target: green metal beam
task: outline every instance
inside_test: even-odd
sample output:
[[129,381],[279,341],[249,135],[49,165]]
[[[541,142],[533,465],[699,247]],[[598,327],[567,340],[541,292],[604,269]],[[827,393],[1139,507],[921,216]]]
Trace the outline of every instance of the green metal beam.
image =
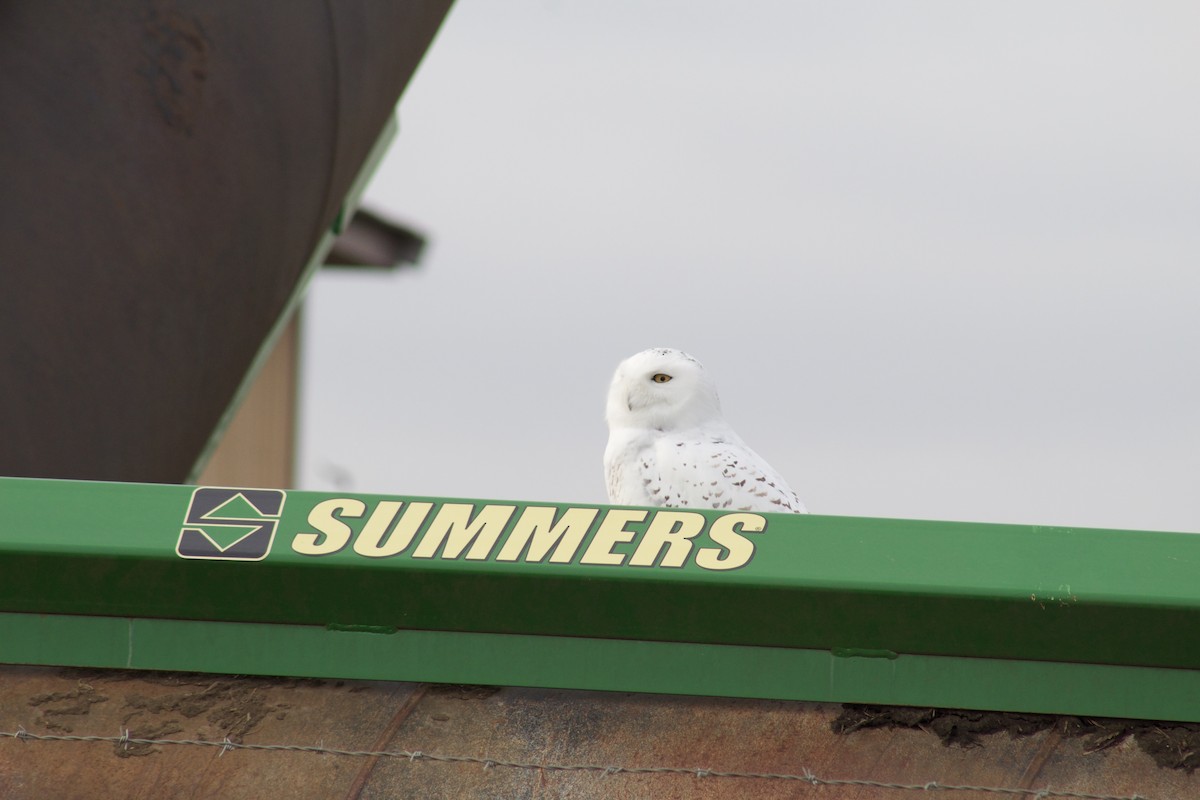
[[1200,624],[1200,538],[1192,534],[659,509],[12,479],[0,479],[0,659],[9,662],[440,681],[931,705],[1200,721],[1200,641],[1187,634]]
[[929,706],[1184,721],[1200,721],[1200,672],[1189,670],[1010,660],[901,655],[894,659],[838,656],[826,650],[695,644],[668,642],[412,630],[383,633],[261,623],[231,623],[0,613],[0,651],[9,663],[374,680],[396,680],[835,702]]

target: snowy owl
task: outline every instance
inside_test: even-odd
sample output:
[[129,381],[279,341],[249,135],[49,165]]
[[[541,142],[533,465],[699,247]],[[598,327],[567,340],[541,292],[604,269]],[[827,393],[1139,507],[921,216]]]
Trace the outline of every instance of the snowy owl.
[[609,500],[615,504],[705,508],[751,511],[807,513],[804,505],[775,470],[750,449],[723,418],[715,385],[703,366],[691,356],[678,350],[659,348],[646,350],[623,361],[616,369],[607,398],[606,419],[610,433],[604,459]]

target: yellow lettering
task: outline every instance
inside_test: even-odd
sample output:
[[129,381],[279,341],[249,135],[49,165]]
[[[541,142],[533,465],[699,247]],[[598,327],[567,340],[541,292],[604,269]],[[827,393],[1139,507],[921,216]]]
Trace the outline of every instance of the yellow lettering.
[[312,508],[308,517],[309,524],[316,529],[317,533],[298,533],[293,540],[292,547],[295,552],[305,555],[317,556],[335,553],[344,548],[349,541],[352,531],[349,525],[337,518],[336,514],[340,512],[348,517],[357,518],[365,514],[366,506],[362,501],[351,498],[337,498],[320,502]]
[[469,504],[448,504],[441,506],[413,554],[415,558],[434,558],[439,548],[445,542],[442,558],[455,559],[470,545],[466,558],[470,560],[484,560],[488,558],[499,536],[517,507],[510,505],[485,505],[474,519],[469,518],[474,507]]
[[629,542],[637,535],[635,531],[625,530],[626,523],[643,521],[648,512],[635,510],[613,509],[607,512],[580,562],[582,564],[607,565],[621,565],[626,557],[625,553],[613,553],[611,548],[618,543]]
[[742,535],[743,532],[760,532],[766,529],[766,519],[761,515],[749,513],[734,513],[724,515],[714,520],[708,534],[710,539],[721,548],[702,548],[698,550],[695,559],[696,565],[707,570],[729,570],[741,567],[748,563],[754,554],[755,546],[751,541]]
[[362,556],[376,558],[392,556],[403,552],[411,543],[414,536],[434,505],[427,502],[410,502],[389,537],[387,534],[392,522],[403,503],[398,501],[381,501],[373,512],[354,543],[354,551]]
[[660,565],[664,567],[683,567],[692,548],[691,539],[698,535],[704,527],[705,519],[703,515],[693,512],[658,511],[652,519],[633,556],[628,562],[630,566],[654,566],[664,546],[668,549]]
[[553,563],[570,563],[599,510],[586,508],[569,508],[565,510],[559,520],[555,522],[555,507],[529,506],[521,514],[496,558],[497,561],[517,561],[528,546],[524,562],[542,562],[553,547],[555,551],[549,560]]

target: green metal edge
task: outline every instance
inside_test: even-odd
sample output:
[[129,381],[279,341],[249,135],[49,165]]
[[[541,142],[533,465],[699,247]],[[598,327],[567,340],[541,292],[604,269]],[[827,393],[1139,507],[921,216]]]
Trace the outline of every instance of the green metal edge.
[[928,706],[1200,722],[1200,671],[1031,661],[900,655],[893,658],[841,656],[822,650],[435,631],[398,631],[388,634],[334,630],[314,626],[184,621],[0,613],[0,662],[223,673],[476,684],[815,701]]
[[398,125],[395,114],[391,114],[355,178],[333,223],[323,234],[299,278],[281,313],[263,341],[233,397],[197,458],[186,480],[188,484],[196,482],[211,458],[224,434],[291,318],[301,304],[313,277],[321,267],[341,230],[343,220],[351,214],[367,185],[398,133]]
[[[714,527],[736,516],[711,512],[527,503],[288,492],[270,554],[253,562],[180,558],[175,551],[195,487],[0,478],[0,611],[293,624],[338,625],[490,633],[569,636],[927,655],[1077,662],[1200,669],[1200,639],[1182,634],[1200,627],[1200,537],[1188,534],[792,515],[762,515],[766,530],[752,535],[754,555],[738,570],[708,571],[692,561],[676,568],[593,565],[579,557],[597,537],[598,523],[591,525],[570,563],[496,560],[496,544],[487,558],[416,558],[411,547],[387,557],[366,557],[349,546],[321,557],[293,550],[302,532],[312,531],[311,511],[320,503],[358,503],[367,513],[343,520],[348,534],[362,534],[374,509],[434,507],[412,541],[422,541],[433,518],[448,509],[515,508],[513,520],[532,509],[584,511],[602,519],[645,516],[646,522],[628,525],[633,542],[614,546],[628,554],[654,521],[687,515]],[[697,550],[715,544],[708,529],[694,539]]]

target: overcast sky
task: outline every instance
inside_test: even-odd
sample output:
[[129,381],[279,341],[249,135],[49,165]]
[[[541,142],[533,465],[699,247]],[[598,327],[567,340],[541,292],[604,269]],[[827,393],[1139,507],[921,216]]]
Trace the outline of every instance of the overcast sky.
[[420,268],[391,274],[332,272],[317,277],[307,303],[300,474],[302,488],[482,498],[603,502],[604,393],[616,362],[651,345],[685,348],[714,373],[730,423],[790,481],[813,513],[1200,531],[1200,5],[1193,2],[568,2],[459,0],[399,106],[401,133],[366,194],[366,205],[427,231],[432,241]]

